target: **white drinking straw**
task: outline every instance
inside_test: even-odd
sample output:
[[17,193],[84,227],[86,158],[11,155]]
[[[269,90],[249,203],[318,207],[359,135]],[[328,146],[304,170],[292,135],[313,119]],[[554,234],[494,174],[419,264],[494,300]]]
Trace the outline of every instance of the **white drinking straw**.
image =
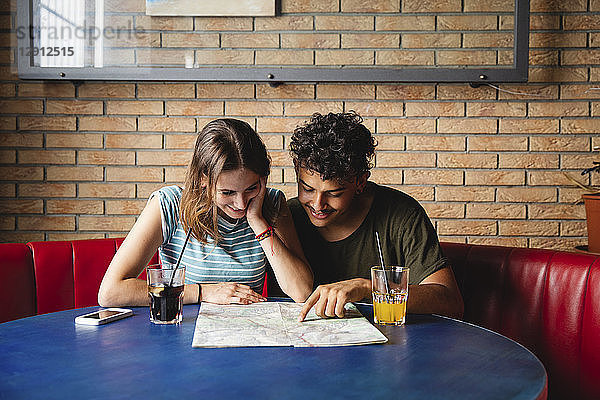
[[389,288],[387,280],[387,278],[385,270],[385,266],[381,248],[379,236],[377,230],[376,233],[376,238],[379,254],[379,256],[383,272],[384,282],[386,290],[386,293],[389,293]]

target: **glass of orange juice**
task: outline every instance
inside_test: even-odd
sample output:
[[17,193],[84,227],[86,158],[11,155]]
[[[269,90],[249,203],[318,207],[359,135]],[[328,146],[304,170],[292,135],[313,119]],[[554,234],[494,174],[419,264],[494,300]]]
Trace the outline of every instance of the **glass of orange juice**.
[[405,321],[406,309],[408,294],[409,268],[400,266],[372,266],[371,271],[372,293],[373,301],[374,319],[375,323],[383,325],[403,325]]

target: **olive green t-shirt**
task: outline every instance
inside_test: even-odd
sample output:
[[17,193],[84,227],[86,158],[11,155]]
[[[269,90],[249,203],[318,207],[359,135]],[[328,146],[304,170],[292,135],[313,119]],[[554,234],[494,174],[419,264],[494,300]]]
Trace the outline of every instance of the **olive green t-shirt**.
[[446,266],[447,259],[443,255],[434,227],[420,204],[410,196],[398,190],[368,182],[373,187],[374,199],[369,211],[359,228],[343,240],[332,242],[324,240],[309,219],[297,198],[289,199],[288,204],[305,254],[314,274],[315,286],[359,277],[370,279],[370,267],[380,264],[375,232],[379,233],[385,265],[410,266],[409,284],[417,284],[434,272]]

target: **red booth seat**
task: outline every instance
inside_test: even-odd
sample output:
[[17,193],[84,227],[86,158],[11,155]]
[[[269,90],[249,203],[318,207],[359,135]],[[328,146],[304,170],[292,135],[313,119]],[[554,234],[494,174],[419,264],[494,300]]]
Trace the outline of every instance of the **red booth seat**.
[[[69,309],[98,305],[97,298],[100,283],[111,260],[124,239],[120,238],[83,240],[32,242],[26,244],[0,244],[0,269],[10,281],[14,282],[7,291],[0,292],[0,301],[5,307],[0,306],[0,323],[31,315],[47,313]],[[149,264],[158,263],[158,256],[156,252]],[[144,270],[138,278],[146,280]],[[262,295],[267,295],[265,283]]]
[[[37,313],[40,314],[74,308],[78,308],[98,305],[97,296],[101,280],[110,262],[123,240],[122,238],[100,239],[64,241],[31,242],[27,244],[32,251],[36,285]],[[150,263],[158,263],[158,257],[156,253]],[[145,272],[139,277],[145,279]]]
[[465,304],[464,320],[500,333],[520,343],[537,355],[546,368],[549,379],[549,399],[600,399],[600,256],[538,249],[515,248],[447,243],[441,244],[453,267]]
[[2,277],[4,284],[2,291],[0,291],[0,323],[37,314],[36,312],[35,280],[33,266],[33,262],[29,248],[25,244],[19,243],[8,243],[6,244],[0,244],[0,271],[2,271]]

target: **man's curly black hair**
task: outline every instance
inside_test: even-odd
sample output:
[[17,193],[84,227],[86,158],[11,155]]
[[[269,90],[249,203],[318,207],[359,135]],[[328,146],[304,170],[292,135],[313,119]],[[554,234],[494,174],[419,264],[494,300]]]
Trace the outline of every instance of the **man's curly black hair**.
[[319,173],[322,179],[327,180],[331,179],[346,180],[352,177],[361,175],[373,167],[372,162],[376,143],[370,132],[362,123],[363,119],[352,111],[347,113],[330,113],[323,115],[317,113],[313,114],[309,122],[295,129],[290,144],[290,152],[295,164],[296,168],[302,167]]

